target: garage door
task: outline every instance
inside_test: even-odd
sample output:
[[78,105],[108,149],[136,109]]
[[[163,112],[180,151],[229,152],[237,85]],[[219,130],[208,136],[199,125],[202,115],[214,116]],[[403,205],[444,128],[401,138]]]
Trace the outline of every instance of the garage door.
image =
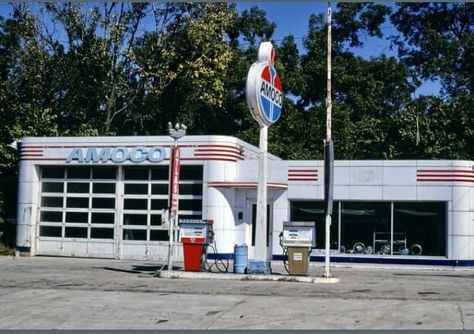
[[[168,237],[167,230],[161,226],[161,210],[167,207],[168,189],[168,166],[142,167],[85,167],[81,166],[53,167],[41,167],[41,194],[37,239],[37,254],[44,255],[79,256],[113,258],[163,258],[167,255]],[[202,218],[202,166],[182,166],[180,186],[179,216],[183,218]]]

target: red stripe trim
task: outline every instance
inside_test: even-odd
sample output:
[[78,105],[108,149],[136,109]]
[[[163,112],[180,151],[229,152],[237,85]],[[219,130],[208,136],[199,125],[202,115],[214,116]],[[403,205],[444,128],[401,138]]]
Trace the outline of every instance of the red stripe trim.
[[288,169],[288,172],[318,172],[318,169]]
[[[26,144],[21,147],[25,149],[28,148],[34,149],[51,148],[82,148],[95,147],[99,148],[104,147],[136,147],[140,146],[147,147],[152,147],[159,146],[167,148],[173,146],[169,144],[163,145],[157,144],[151,145],[153,144],[139,144],[141,143],[133,144],[88,144],[84,143],[84,144],[79,143],[74,145],[30,145]],[[235,145],[230,145],[208,144],[187,144],[182,145],[177,145],[181,148],[187,148],[191,147],[193,148],[197,147],[220,148],[237,149],[240,153],[240,147]]]
[[240,150],[238,149],[228,148],[230,149],[224,149],[220,148],[216,149],[200,148],[198,148],[194,150],[196,151],[194,152],[205,152],[209,153],[218,152],[225,152],[232,153],[241,154]]
[[21,154],[21,158],[32,157],[43,157],[43,154]]
[[471,175],[467,174],[451,174],[448,173],[444,174],[417,174],[417,177],[434,177],[432,178],[441,177],[455,177],[453,178],[461,177],[474,178],[474,174]]
[[288,181],[318,181],[318,179],[316,178],[288,178]]
[[[227,159],[223,158],[182,158],[179,160],[197,161],[195,160],[202,161],[214,161],[233,162],[238,162],[237,158],[231,159],[232,158]],[[27,159],[22,159],[20,160],[37,161],[61,161],[65,162],[67,158],[25,158]],[[164,158],[165,161],[169,160],[169,158]],[[112,164],[110,165],[120,165],[118,164],[110,163]],[[87,163],[92,165],[94,163]],[[100,164],[105,164],[103,163],[97,163]],[[75,162],[74,165],[76,165]]]
[[288,176],[318,176],[318,173],[288,173]]
[[25,159],[21,159],[21,160],[38,161],[64,161],[67,159],[63,158],[27,158]]
[[434,179],[424,178],[418,178],[417,181],[420,182],[467,182],[474,183],[474,179],[452,178],[447,179],[449,178],[444,179],[438,178]]
[[421,169],[416,171],[418,172],[416,173],[434,173],[443,172],[460,173],[473,173],[474,175],[474,170],[456,169],[445,169],[429,170]]
[[[210,187],[214,187],[233,188],[253,188],[257,187],[257,182],[211,182],[207,184]],[[267,185],[269,188],[286,189],[288,188],[288,184],[268,182]]]
[[[124,147],[128,148],[141,147],[151,148],[152,147],[158,146],[162,147],[167,148],[171,147],[173,145],[142,145],[138,144],[134,145],[118,145],[114,144],[108,145],[81,145],[77,144],[79,145],[65,145],[57,146],[59,145],[51,146],[23,146],[24,148],[43,149],[60,149],[81,148],[88,148],[92,147],[101,148],[109,147],[111,148]],[[180,144],[179,147],[183,147]]]
[[243,160],[243,157],[239,155],[235,154],[210,154],[202,153],[198,153],[194,155],[197,157],[212,157],[210,158],[219,157],[223,157],[236,158],[242,160]]

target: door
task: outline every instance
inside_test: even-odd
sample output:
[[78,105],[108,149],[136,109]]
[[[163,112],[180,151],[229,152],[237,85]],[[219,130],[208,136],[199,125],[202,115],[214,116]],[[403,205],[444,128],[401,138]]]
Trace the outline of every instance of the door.
[[[247,236],[247,243],[249,246],[249,257],[253,258],[254,254],[255,241],[256,233],[256,227],[257,209],[257,205],[255,201],[250,203],[249,207],[249,211],[250,223],[249,230]],[[272,215],[271,204],[267,204],[267,230],[266,228],[267,234],[266,238],[267,254],[271,254],[272,233],[273,227],[273,219]]]

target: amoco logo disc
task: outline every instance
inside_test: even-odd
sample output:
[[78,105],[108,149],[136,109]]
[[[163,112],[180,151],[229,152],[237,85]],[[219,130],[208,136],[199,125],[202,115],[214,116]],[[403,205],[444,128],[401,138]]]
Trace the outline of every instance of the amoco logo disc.
[[253,64],[250,69],[247,78],[246,92],[248,105],[252,115],[261,126],[268,126],[274,123],[280,118],[281,114],[283,98],[281,82],[277,73],[273,65],[275,55],[271,43],[265,42],[260,46],[259,53],[259,61]]

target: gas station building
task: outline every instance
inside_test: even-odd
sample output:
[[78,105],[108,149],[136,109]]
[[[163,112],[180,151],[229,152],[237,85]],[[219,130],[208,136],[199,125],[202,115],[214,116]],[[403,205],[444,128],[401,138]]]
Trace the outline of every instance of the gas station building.
[[[92,137],[25,138],[21,140],[17,227],[17,247],[34,255],[43,255],[129,259],[165,259],[168,251],[168,229],[161,224],[162,209],[167,208],[171,138],[166,136]],[[474,162],[443,160],[335,160],[334,207],[330,241],[332,262],[357,262],[450,265],[474,265]],[[236,138],[223,136],[186,136],[179,140],[181,156],[181,173],[179,185],[179,218],[213,219],[217,252],[213,256],[230,258],[236,245],[248,244],[251,259],[254,247],[257,196],[258,148]],[[324,161],[285,161],[269,153],[268,160],[267,248],[275,261],[283,258],[279,238],[285,221],[316,221],[316,247],[311,254],[315,261],[324,259]]]

